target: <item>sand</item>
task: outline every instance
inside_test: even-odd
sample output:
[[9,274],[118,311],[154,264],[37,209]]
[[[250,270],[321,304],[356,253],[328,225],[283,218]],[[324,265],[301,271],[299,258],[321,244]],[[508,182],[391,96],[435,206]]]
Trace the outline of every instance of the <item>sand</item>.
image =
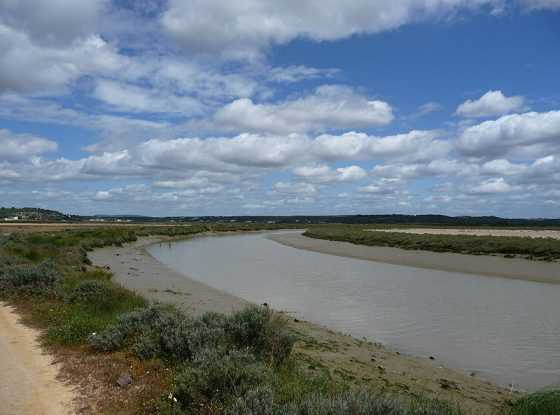
[[547,238],[560,239],[560,230],[513,229],[482,229],[464,228],[460,229],[454,228],[391,228],[389,229],[365,229],[368,231],[394,232],[418,234],[451,235],[489,236],[527,237],[530,238]]
[[307,250],[334,255],[414,267],[472,274],[493,276],[554,284],[560,284],[560,263],[554,262],[535,261],[519,258],[506,258],[495,256],[472,255],[453,253],[444,253],[416,250],[406,250],[398,248],[369,246],[353,244],[348,242],[332,241],[306,237],[297,233],[270,235],[271,239],[284,245]]
[[12,308],[0,302],[0,415],[61,415],[74,413],[73,406],[75,394],[72,388],[57,379],[59,372],[59,366],[53,363],[52,357],[42,353],[37,340],[38,332],[20,323]]
[[[505,399],[513,397],[510,392],[463,372],[442,367],[436,362],[424,357],[416,357],[401,355],[381,345],[360,340],[305,321],[297,321],[290,318],[292,329],[297,332],[302,340],[297,343],[294,352],[312,367],[327,368],[335,378],[353,381],[360,385],[370,385],[389,394],[404,396],[424,395],[458,402],[465,408],[477,414],[493,414]],[[164,243],[155,238],[143,238],[134,243],[119,247],[100,248],[88,254],[94,265],[110,268],[114,275],[114,281],[145,296],[151,300],[175,304],[190,313],[197,315],[206,311],[229,312],[242,308],[249,303],[242,299],[193,280],[187,276],[177,273],[155,259],[145,250],[146,246],[155,243]]]

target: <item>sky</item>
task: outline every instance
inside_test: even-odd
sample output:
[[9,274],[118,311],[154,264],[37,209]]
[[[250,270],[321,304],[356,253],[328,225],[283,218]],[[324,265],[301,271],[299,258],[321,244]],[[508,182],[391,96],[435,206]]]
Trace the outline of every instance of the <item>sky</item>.
[[140,214],[157,216],[428,213],[455,215],[496,215],[506,217],[560,217],[560,0],[284,0],[280,2],[249,0],[0,0],[0,206],[38,206],[75,214]]

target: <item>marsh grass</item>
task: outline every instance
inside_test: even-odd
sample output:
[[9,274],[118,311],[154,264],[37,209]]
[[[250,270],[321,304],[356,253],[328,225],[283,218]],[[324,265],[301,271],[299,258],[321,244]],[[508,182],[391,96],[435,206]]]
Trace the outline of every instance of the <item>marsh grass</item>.
[[533,393],[521,398],[513,403],[512,407],[508,415],[555,415],[560,414],[560,391],[546,391],[544,392],[539,392]]
[[553,261],[560,260],[560,240],[549,238],[539,238],[495,236],[450,235],[417,234],[398,232],[376,232],[372,229],[365,230],[366,225],[335,225],[331,226],[315,227],[307,230],[303,235],[314,238],[348,242],[361,245],[396,247],[409,250],[424,250],[438,252],[452,252],[479,255],[502,255],[508,257],[520,256],[536,260]]

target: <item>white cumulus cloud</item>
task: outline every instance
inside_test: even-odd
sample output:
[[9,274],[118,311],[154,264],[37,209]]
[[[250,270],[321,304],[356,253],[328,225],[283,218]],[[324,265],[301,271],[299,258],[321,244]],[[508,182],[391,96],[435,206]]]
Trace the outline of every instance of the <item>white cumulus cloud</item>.
[[367,176],[367,172],[359,166],[355,165],[333,169],[326,165],[312,165],[308,166],[301,166],[294,169],[293,170],[294,175],[304,180],[320,183],[343,182],[350,182],[360,180]]
[[183,47],[193,52],[219,54],[235,58],[254,58],[260,56],[265,49],[273,45],[284,44],[301,37],[317,41],[331,41],[345,38],[359,33],[374,33],[394,29],[411,22],[442,18],[461,11],[476,11],[486,8],[493,10],[502,6],[503,0],[349,0],[344,2],[344,6],[337,0],[296,0],[276,1],[242,0],[235,1],[221,0],[171,0],[168,8],[162,18],[163,28]]
[[107,80],[99,80],[94,91],[94,96],[98,99],[110,105],[116,109],[126,112],[147,112],[181,113],[187,116],[192,116],[201,112],[202,108],[202,104],[197,100],[188,96],[169,95],[160,93],[156,88],[144,88],[133,85]]
[[213,124],[216,128],[226,130],[252,132],[266,132],[278,134],[296,132],[323,131],[333,129],[356,128],[364,128],[385,125],[393,120],[392,108],[388,103],[378,100],[371,100],[348,87],[335,85],[324,85],[316,89],[313,93],[297,99],[276,103],[255,104],[250,98],[239,99],[218,110],[213,117]]
[[469,155],[481,157],[493,157],[508,154],[516,154],[527,157],[549,153],[560,148],[560,110],[540,113],[536,112],[508,115],[470,127],[464,130],[458,139],[457,146],[460,151]]
[[513,191],[515,188],[509,184],[502,178],[495,178],[484,181],[478,185],[471,188],[470,192],[474,194],[490,194],[505,193]]
[[93,34],[87,37],[75,39],[72,43],[62,46],[42,45],[35,43],[25,32],[0,23],[0,77],[0,93],[8,92],[29,93],[37,94],[44,93],[61,92],[73,81],[86,74],[93,75],[108,74],[118,70],[124,65],[127,59],[119,55],[115,48],[97,35]]
[[0,129],[0,162],[4,162],[25,161],[30,159],[31,157],[41,155],[45,153],[56,151],[58,146],[56,142],[40,137],[28,134],[17,134],[5,129]]
[[520,111],[524,109],[524,98],[520,96],[507,97],[500,91],[489,91],[477,100],[468,100],[463,103],[457,108],[456,113],[458,115],[469,118],[479,118],[497,116]]

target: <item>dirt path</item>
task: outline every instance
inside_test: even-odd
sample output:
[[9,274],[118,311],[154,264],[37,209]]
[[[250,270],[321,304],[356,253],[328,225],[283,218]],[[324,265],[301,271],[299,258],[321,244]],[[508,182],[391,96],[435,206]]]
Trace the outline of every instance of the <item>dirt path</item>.
[[37,340],[38,335],[36,331],[21,324],[12,308],[0,302],[0,415],[61,415],[74,413],[72,403],[75,397],[72,388],[57,380],[58,372],[58,367],[53,364],[51,357],[42,353]]

